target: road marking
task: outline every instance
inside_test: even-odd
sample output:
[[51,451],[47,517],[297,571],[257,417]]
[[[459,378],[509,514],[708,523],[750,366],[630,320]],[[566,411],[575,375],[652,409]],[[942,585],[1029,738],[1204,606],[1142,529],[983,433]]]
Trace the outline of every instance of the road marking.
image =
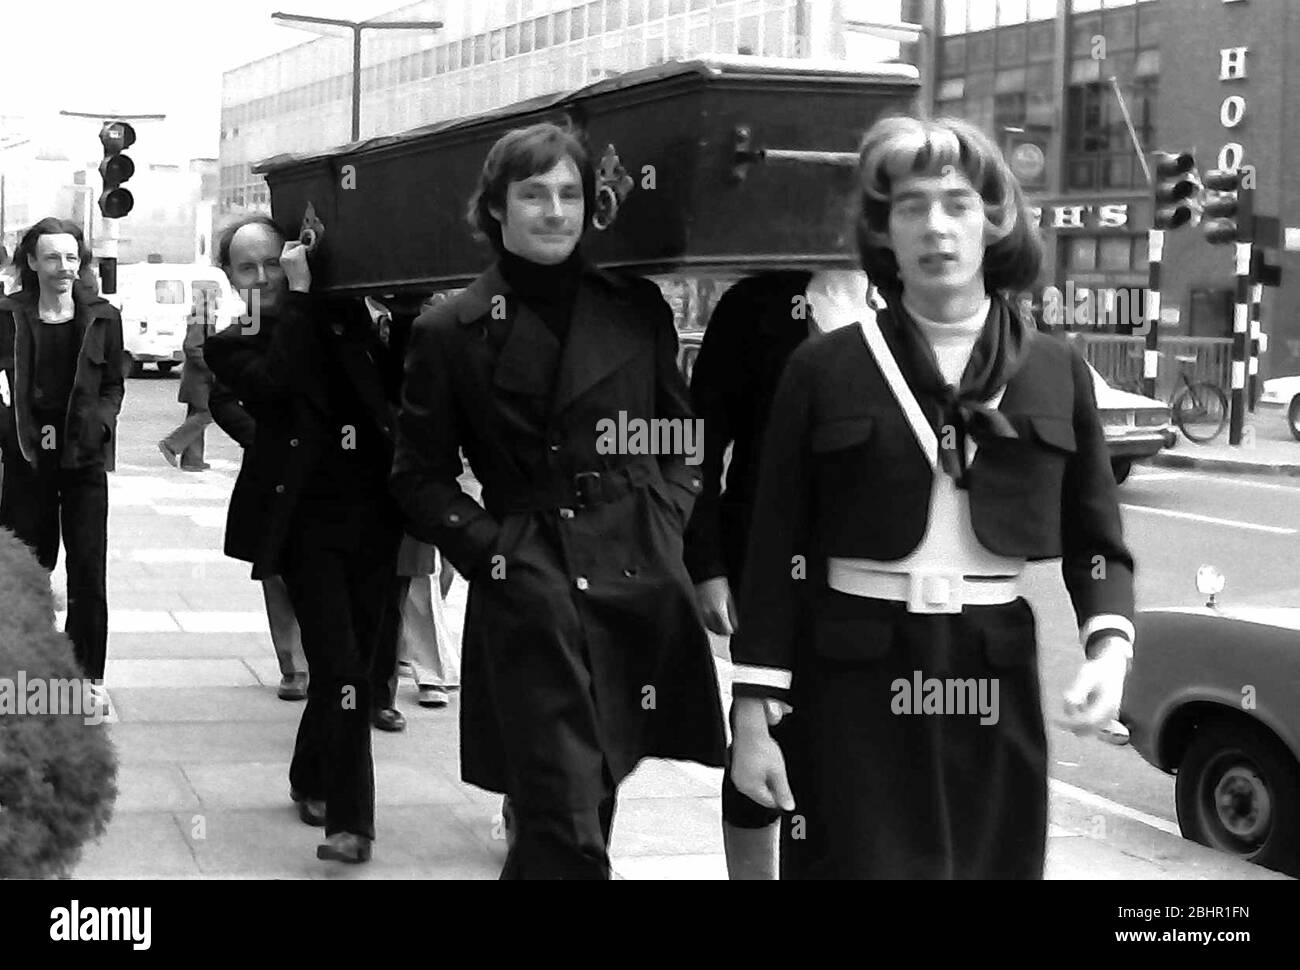
[[1251,476],[1232,477],[1208,476],[1195,476],[1203,480],[1207,480],[1222,484],[1235,486],[1242,485],[1260,489],[1289,492],[1300,495],[1300,485],[1286,485],[1252,480]]
[[1219,525],[1280,535],[1296,535],[1298,530],[1291,528],[1262,525],[1235,520],[1175,511],[1125,503],[1120,505],[1123,509]]
[[1097,794],[1051,777],[1049,784],[1050,792],[1094,808],[1099,808],[1181,838],[1182,834],[1176,823],[1120,804]]

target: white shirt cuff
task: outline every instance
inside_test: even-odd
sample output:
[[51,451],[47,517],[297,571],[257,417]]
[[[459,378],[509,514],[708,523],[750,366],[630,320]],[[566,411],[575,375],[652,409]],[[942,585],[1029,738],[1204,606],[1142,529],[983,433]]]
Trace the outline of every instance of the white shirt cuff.
[[1099,614],[1091,617],[1081,626],[1079,635],[1081,644],[1086,646],[1088,640],[1092,634],[1099,630],[1111,628],[1121,632],[1128,639],[1131,653],[1132,645],[1135,641],[1135,629],[1133,624],[1127,617],[1116,614]]
[[733,683],[740,683],[786,690],[790,689],[792,682],[792,671],[769,667],[734,664],[733,669]]

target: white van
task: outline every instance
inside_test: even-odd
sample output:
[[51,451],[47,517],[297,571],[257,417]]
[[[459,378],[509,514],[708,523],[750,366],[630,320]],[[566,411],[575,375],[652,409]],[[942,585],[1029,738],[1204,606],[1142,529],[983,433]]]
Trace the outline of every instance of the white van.
[[118,290],[120,295],[124,346],[129,362],[128,376],[140,377],[146,363],[154,363],[160,372],[167,373],[185,359],[182,346],[197,294],[215,313],[214,321],[218,327],[224,326],[226,316],[233,311],[236,303],[224,273],[217,267],[203,263],[189,264],[148,263],[118,266]]

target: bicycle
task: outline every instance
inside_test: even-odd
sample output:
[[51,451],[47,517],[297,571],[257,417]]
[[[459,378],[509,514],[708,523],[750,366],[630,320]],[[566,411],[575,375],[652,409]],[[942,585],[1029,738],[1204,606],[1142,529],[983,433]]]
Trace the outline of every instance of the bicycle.
[[[1196,443],[1206,443],[1215,439],[1225,430],[1229,419],[1228,400],[1222,388],[1212,381],[1192,381],[1188,376],[1186,369],[1180,366],[1179,375],[1184,386],[1171,400],[1171,410],[1174,423],[1187,438]],[[1174,355],[1180,365],[1197,361],[1196,355]]]
[[[1221,387],[1212,381],[1192,381],[1183,364],[1196,364],[1196,354],[1174,355],[1179,364],[1179,377],[1183,385],[1174,396],[1170,404],[1172,420],[1185,437],[1196,443],[1207,443],[1218,437],[1225,430],[1228,420],[1228,399]],[[1146,396],[1145,383],[1142,379],[1134,377],[1117,381],[1115,386],[1120,389]]]

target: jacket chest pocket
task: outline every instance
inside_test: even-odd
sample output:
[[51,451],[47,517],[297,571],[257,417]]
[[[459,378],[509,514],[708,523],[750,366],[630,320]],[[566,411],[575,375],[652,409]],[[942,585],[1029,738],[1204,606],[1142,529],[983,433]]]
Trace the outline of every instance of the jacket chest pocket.
[[1032,506],[1043,503],[1053,508],[1059,507],[1061,489],[1067,465],[1077,451],[1077,441],[1072,420],[1068,417],[1045,415],[1006,415],[1019,436],[1015,439],[997,439],[981,444],[976,461],[980,475],[998,490],[1025,496]]
[[809,447],[815,455],[826,456],[841,452],[855,451],[868,445],[872,439],[875,428],[875,421],[870,415],[836,418],[820,422],[814,425],[811,431]]

